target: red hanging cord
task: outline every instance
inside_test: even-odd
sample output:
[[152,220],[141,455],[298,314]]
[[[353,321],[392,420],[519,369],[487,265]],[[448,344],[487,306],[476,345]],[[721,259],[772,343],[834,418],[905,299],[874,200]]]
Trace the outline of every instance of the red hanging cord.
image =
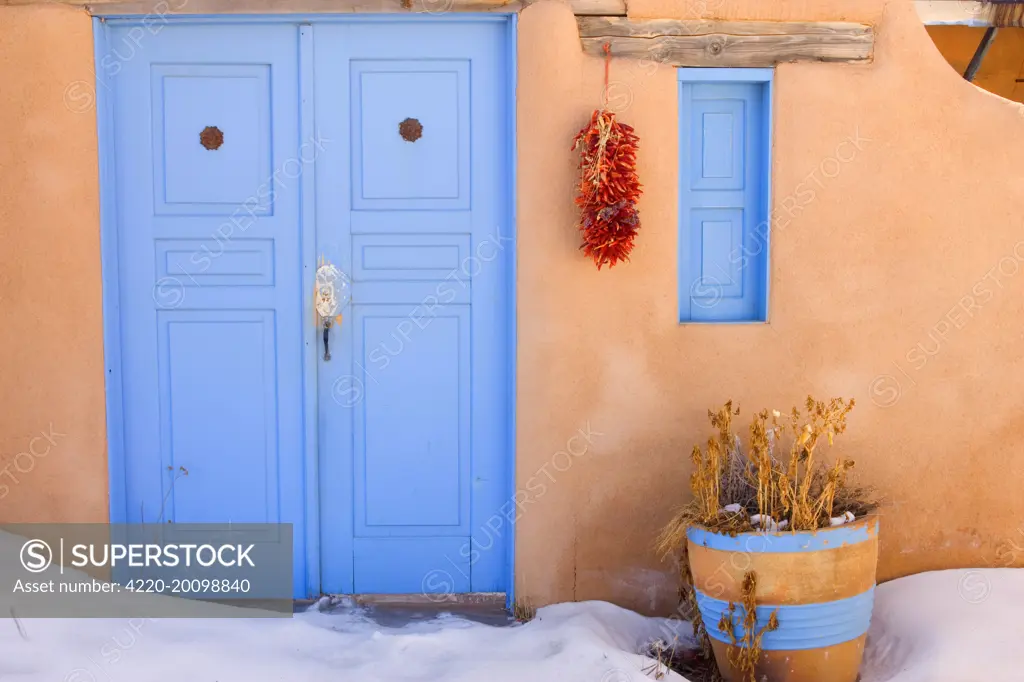
[[604,84],[602,108],[607,105],[609,99],[610,75],[611,54],[610,51],[610,43],[605,43],[603,46],[603,50],[605,55],[604,74]]

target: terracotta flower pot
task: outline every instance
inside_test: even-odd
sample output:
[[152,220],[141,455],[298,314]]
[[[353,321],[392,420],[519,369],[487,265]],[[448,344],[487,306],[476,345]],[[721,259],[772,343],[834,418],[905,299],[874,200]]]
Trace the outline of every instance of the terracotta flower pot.
[[688,531],[688,556],[699,608],[710,638],[719,669],[727,682],[746,682],[741,674],[729,660],[729,652],[737,649],[728,635],[719,629],[719,622],[731,602],[737,606],[733,617],[736,638],[744,637],[743,581],[749,571],[756,573],[757,629],[758,633],[777,609],[778,629],[764,634],[755,677],[760,682],[765,675],[769,682],[856,682],[873,605],[878,547],[878,516],[870,515],[846,525],[813,531],[766,533],[742,533],[732,537],[696,527]]

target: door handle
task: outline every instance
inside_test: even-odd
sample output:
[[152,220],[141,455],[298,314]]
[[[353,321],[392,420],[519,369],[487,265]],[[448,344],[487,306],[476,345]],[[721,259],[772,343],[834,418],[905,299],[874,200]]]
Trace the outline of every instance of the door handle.
[[349,278],[321,255],[315,278],[314,307],[317,321],[322,330],[322,336],[324,348],[323,361],[331,361],[330,346],[330,329],[336,322],[340,325],[342,318],[340,310],[349,302],[351,295],[351,288]]

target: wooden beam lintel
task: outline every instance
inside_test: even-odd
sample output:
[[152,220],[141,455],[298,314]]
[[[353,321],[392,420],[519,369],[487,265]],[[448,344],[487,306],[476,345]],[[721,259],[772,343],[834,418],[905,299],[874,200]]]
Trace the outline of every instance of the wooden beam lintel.
[[803,61],[856,63],[870,61],[873,55],[874,33],[870,25],[842,22],[780,22],[661,20],[633,20],[615,17],[579,17],[577,20],[584,52],[601,57],[605,44],[609,45],[612,56],[650,60],[681,67],[770,67],[779,63]]

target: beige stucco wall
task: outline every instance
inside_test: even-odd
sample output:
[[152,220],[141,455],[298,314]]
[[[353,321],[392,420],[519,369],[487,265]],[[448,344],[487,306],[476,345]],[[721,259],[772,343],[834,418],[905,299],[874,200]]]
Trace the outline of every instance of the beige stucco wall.
[[[578,253],[572,204],[575,174],[570,141],[601,97],[601,61],[581,56],[572,12],[556,2],[542,2],[523,11],[519,27],[518,474],[517,593],[537,605],[559,600],[604,598],[648,612],[675,606],[675,570],[652,555],[652,538],[686,494],[691,444],[706,437],[705,410],[732,397],[747,409],[790,406],[810,392],[858,399],[843,449],[858,460],[858,473],[885,495],[881,578],[948,566],[1024,563],[1024,501],[1018,492],[1024,473],[1024,455],[1016,437],[1024,423],[1024,394],[1017,376],[1024,370],[1022,224],[1024,123],[1020,108],[963,82],[940,55],[906,0],[630,0],[633,16],[708,16],[767,19],[845,19],[874,23],[878,33],[875,61],[869,65],[783,64],[776,77],[773,185],[774,211],[770,324],[682,326],[676,323],[677,116],[675,71],[652,63],[617,61],[612,66],[612,105],[642,136],[643,230],[631,263],[599,272]],[[4,246],[0,253],[0,468],[19,478],[14,485],[0,472],[0,521],[105,519],[107,509],[95,120],[86,83],[93,82],[90,22],[83,12],[58,6],[0,7],[0,225]],[[14,460],[53,428],[48,454]]]
[[27,7],[0,7],[0,294],[0,522],[55,521],[99,521],[107,519],[107,473],[106,466],[96,122],[89,83],[93,83],[91,19],[81,10],[44,5]]
[[[647,17],[683,16],[688,5],[707,7],[704,17],[772,19],[849,19],[877,25],[876,55],[871,65],[792,64],[779,66],[776,75],[770,323],[758,325],[677,325],[677,109],[675,69],[637,62],[613,62],[611,104],[641,137],[642,231],[631,264],[599,272],[577,252],[571,206],[575,161],[565,147],[601,98],[602,62],[579,55],[574,19],[567,8],[554,3],[529,7],[520,20],[519,147],[519,342],[518,481],[528,491],[530,477],[548,484],[542,495],[528,496],[517,538],[517,594],[538,603],[569,599],[607,599],[645,610],[665,610],[675,602],[675,578],[650,550],[654,534],[688,490],[689,449],[707,436],[706,410],[731,398],[750,410],[796,405],[808,394],[857,398],[842,452],[855,457],[861,479],[877,486],[885,497],[880,578],[944,567],[1024,562],[1024,498],[1024,449],[1015,435],[1024,424],[1024,337],[1023,215],[1024,118],[1020,107],[968,85],[948,66],[906,0],[717,1],[630,0],[631,13]],[[596,434],[587,453],[567,461],[561,454],[578,428],[588,424]]]

